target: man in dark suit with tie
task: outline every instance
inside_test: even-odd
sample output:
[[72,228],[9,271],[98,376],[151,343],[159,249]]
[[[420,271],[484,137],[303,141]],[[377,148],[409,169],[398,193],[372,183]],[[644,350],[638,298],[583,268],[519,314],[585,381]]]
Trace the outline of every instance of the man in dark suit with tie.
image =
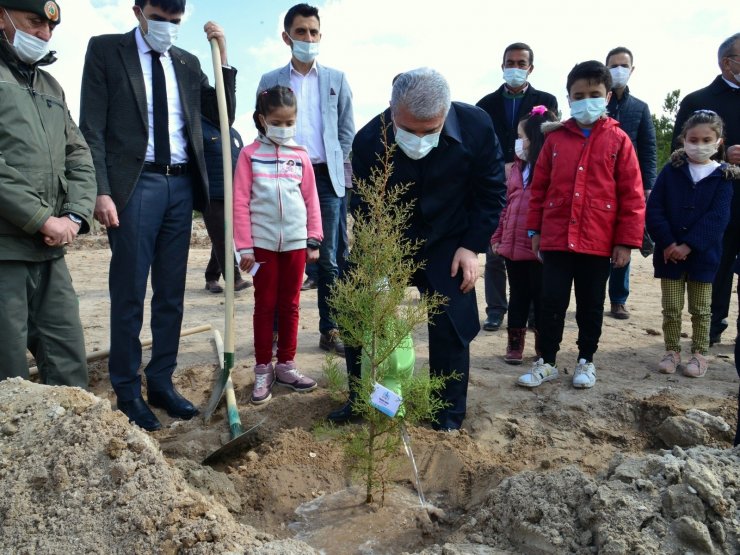
[[[152,432],[162,425],[142,397],[139,369],[142,356],[139,336],[143,319],[143,308],[150,269],[152,274],[151,331],[153,339],[151,360],[145,368],[149,405],[165,409],[170,416],[189,420],[199,411],[172,386],[172,375],[176,367],[183,308],[186,271],[193,209],[204,210],[208,203],[208,182],[204,157],[201,115],[218,122],[218,110],[215,90],[209,84],[196,57],[173,46],[185,9],[185,0],[135,0],[133,11],[139,25],[130,33],[94,37],[89,41],[82,82],[80,127],[90,147],[97,175],[98,193],[94,217],[107,227],[112,254],[109,278],[111,317],[110,378],[118,399],[118,408],[141,427]],[[228,66],[224,33],[219,26],[210,21],[204,27],[208,40],[216,38],[220,45],[230,124],[234,120],[236,70]]]

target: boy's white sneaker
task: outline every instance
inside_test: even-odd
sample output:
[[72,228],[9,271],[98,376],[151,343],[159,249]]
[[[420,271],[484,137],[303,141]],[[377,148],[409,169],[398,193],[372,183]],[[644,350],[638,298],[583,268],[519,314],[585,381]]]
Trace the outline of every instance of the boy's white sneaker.
[[584,359],[580,359],[575,369],[572,383],[575,388],[592,388],[596,382],[595,367],[592,362],[588,362]]
[[558,371],[556,367],[547,363],[540,357],[533,365],[531,370],[527,373],[520,376],[517,381],[517,385],[524,387],[533,388],[538,386],[545,382],[558,378]]

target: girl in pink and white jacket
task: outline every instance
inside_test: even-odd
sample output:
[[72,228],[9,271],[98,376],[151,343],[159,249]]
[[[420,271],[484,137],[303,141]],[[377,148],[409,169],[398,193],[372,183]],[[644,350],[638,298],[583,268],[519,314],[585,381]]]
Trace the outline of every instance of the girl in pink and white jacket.
[[[294,142],[296,113],[296,97],[289,88],[277,86],[258,94],[254,121],[260,133],[255,141],[241,151],[234,176],[234,229],[235,245],[240,255],[240,269],[249,272],[259,263],[254,278],[255,303],[253,321],[256,364],[252,403],[259,404],[270,401],[273,383],[301,392],[316,389],[316,382],[298,371],[294,361],[297,345],[300,291],[306,262],[318,261],[320,243],[323,237],[318,195],[312,166],[306,150]],[[277,365],[272,366],[273,326],[276,309],[278,316]]]
[[[530,185],[534,168],[545,138],[541,127],[543,123],[557,121],[557,116],[543,105],[533,107],[528,116],[520,121],[517,129],[518,137],[515,143],[516,160],[512,166],[507,179],[507,202],[499,220],[499,224],[491,240],[493,252],[504,257],[510,285],[510,296],[508,312],[508,340],[504,360],[512,365],[522,363],[530,304],[534,306],[535,322],[539,322],[540,312],[540,298],[542,279],[542,263],[533,252],[526,223],[530,196]],[[535,328],[535,350],[539,356],[538,334]]]

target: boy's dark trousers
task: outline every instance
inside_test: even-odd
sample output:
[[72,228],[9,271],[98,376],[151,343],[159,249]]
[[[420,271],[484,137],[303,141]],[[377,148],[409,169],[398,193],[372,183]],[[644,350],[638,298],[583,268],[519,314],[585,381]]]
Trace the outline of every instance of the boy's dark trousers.
[[542,253],[544,261],[540,324],[540,346],[544,361],[551,364],[555,363],[562,339],[566,312],[569,305],[571,294],[571,286],[575,288],[576,306],[576,319],[578,327],[578,359],[582,358],[591,361],[597,349],[602,327],[606,284],[610,273],[611,263],[608,257],[557,251],[547,251]]

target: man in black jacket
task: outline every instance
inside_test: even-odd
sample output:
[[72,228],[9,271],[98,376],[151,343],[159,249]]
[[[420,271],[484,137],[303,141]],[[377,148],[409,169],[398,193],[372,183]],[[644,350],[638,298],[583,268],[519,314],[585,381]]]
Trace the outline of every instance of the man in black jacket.
[[[534,106],[543,105],[556,114],[558,110],[557,101],[553,95],[536,89],[528,83],[528,79],[533,70],[533,52],[530,46],[521,42],[508,45],[504,51],[502,69],[505,82],[494,92],[482,98],[477,105],[489,114],[502,150],[507,169],[515,159],[514,144],[517,137],[517,129],[519,121],[528,114]],[[506,272],[503,258],[492,253],[489,246],[486,252],[486,263],[484,276],[486,305],[486,319],[483,324],[483,329],[487,331],[497,331],[502,324],[503,317],[508,308],[506,293]]]
[[[637,154],[646,200],[655,181],[657,174],[657,151],[655,131],[648,105],[631,94],[627,83],[634,69],[632,52],[624,47],[616,47],[607,54],[606,63],[612,77],[612,95],[607,107],[609,116],[619,121],[621,128],[630,138]],[[609,279],[610,316],[617,319],[628,319],[630,315],[626,307],[626,302],[629,295],[629,283],[630,263],[620,268],[612,267]]]
[[[448,404],[437,416],[435,429],[448,430],[459,429],[465,416],[469,363],[469,345],[480,329],[477,319],[477,306],[474,288],[478,273],[478,253],[484,252],[497,223],[505,198],[503,158],[490,120],[479,108],[450,100],[449,86],[443,76],[427,67],[403,73],[394,83],[390,109],[372,120],[358,132],[354,139],[352,164],[354,175],[361,180],[369,180],[383,150],[384,124],[392,122],[387,141],[399,144],[393,156],[394,169],[387,187],[410,184],[404,200],[413,201],[413,213],[404,234],[410,239],[424,242],[419,254],[426,266],[414,276],[414,284],[422,292],[439,293],[448,299],[439,314],[432,315],[429,327],[429,365],[431,374],[447,376],[456,371],[462,378],[448,381],[440,395]],[[360,354],[357,348],[345,348],[348,372],[353,376],[360,376]],[[351,418],[351,403],[328,416],[337,423]],[[362,218],[362,204],[353,200],[353,204]]]
[[[234,291],[241,291],[251,286],[250,282],[243,279],[234,258],[226,253],[224,218],[224,180],[221,132],[218,123],[213,123],[203,116],[202,124],[204,143],[204,151],[209,183],[209,207],[201,213],[212,245],[210,258],[205,271],[205,289],[212,293],[222,293],[223,289],[219,283],[220,276],[225,276],[224,270],[226,261],[234,264]],[[232,171],[233,175],[243,144],[242,137],[232,126],[229,130],[230,136]]]
[[[736,33],[722,42],[718,50],[718,62],[721,72],[710,85],[688,95],[682,100],[676,119],[673,137],[673,149],[680,148],[679,136],[685,122],[696,110],[705,109],[716,112],[723,120],[725,125],[724,143],[727,161],[736,165],[740,164],[740,33]],[[737,255],[740,250],[740,182],[735,180],[730,222],[724,234],[722,256],[712,289],[710,345],[720,342],[721,335],[728,326],[727,318],[729,310],[733,279],[732,269]]]

